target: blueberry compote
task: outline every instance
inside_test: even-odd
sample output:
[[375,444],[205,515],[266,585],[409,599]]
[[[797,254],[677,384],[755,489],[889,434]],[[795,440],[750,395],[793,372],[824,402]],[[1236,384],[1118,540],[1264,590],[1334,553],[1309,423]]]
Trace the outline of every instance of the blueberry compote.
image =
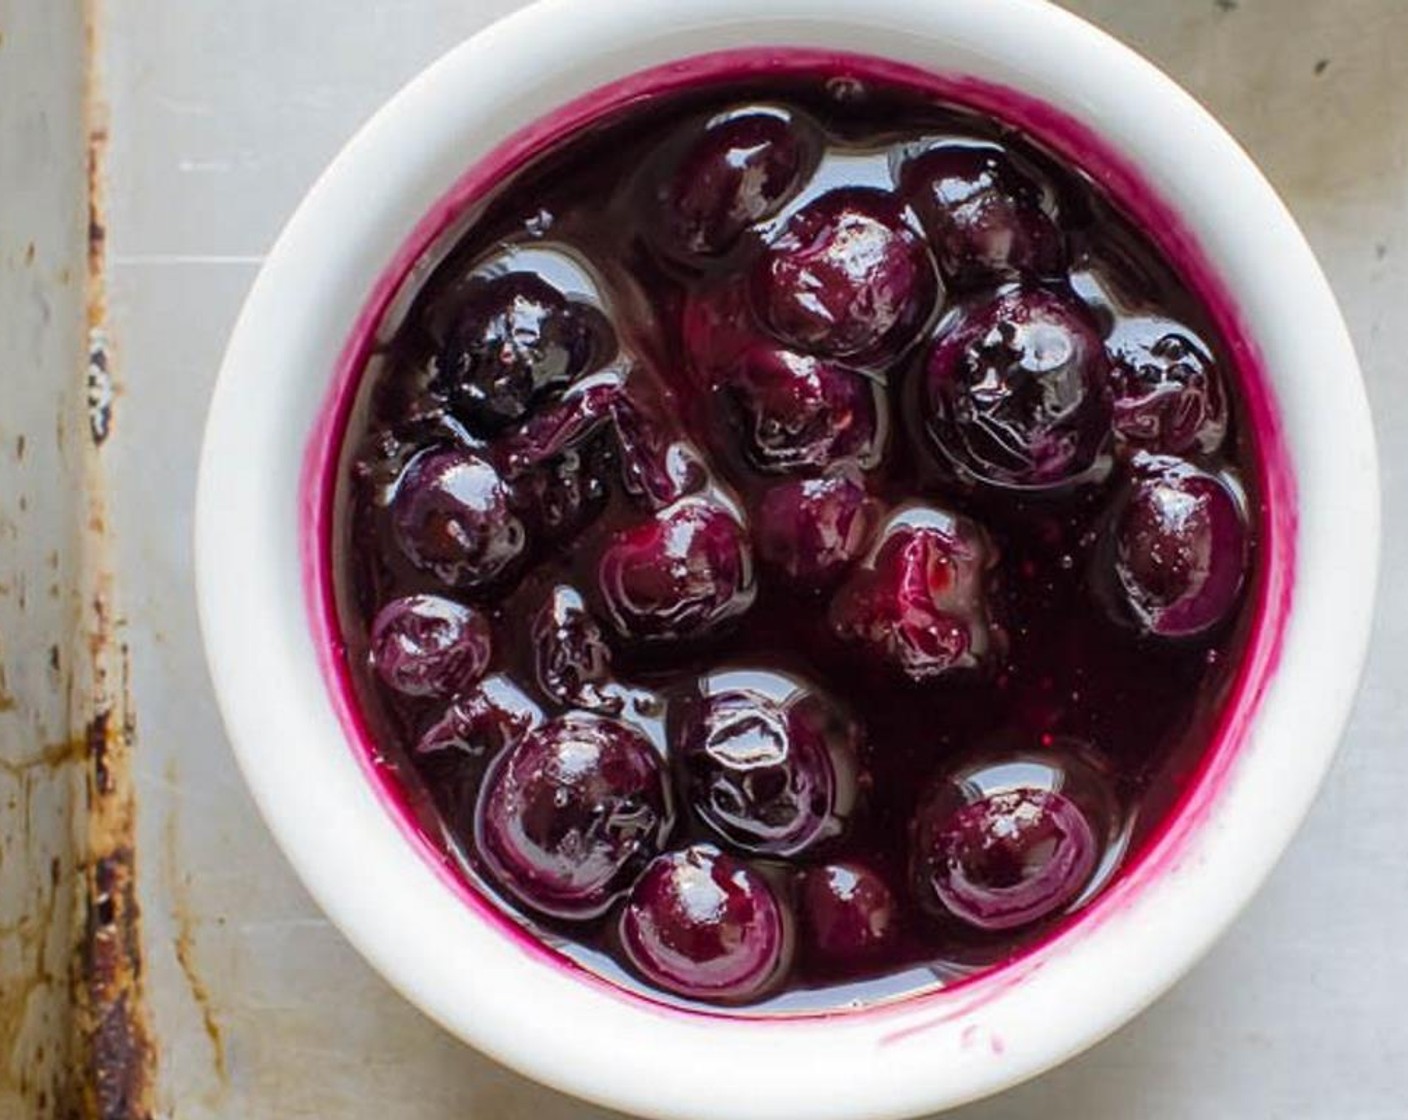
[[1028,136],[900,83],[802,72],[732,78],[636,101],[534,154],[479,197],[413,273],[368,362],[349,421],[337,491],[336,577],[348,667],[368,729],[422,824],[466,878],[542,940],[595,972],[670,1000],[776,1010],[848,1007],[961,978],[1011,959],[1089,902],[1155,830],[1200,764],[1227,700],[1254,614],[1259,490],[1252,433],[1227,347],[1175,269],[1111,198]]

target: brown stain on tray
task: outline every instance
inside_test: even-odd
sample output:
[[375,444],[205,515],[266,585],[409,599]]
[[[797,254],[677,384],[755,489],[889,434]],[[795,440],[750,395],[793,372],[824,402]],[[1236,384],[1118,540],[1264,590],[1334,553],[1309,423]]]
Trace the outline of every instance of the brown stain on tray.
[[86,656],[72,714],[75,724],[84,728],[86,807],[83,861],[81,940],[75,964],[78,1059],[75,1072],[80,1086],[81,1114],[87,1120],[149,1120],[153,1115],[155,1053],[145,1000],[141,915],[137,897],[136,798],[133,770],[136,724],[131,696],[129,652],[123,640],[109,549],[102,447],[112,431],[113,371],[107,319],[107,230],[105,191],[108,126],[99,73],[101,20],[100,0],[85,0],[85,97],[88,195],[86,309],[88,348],[85,380],[88,433],[82,453],[86,511],[81,532],[84,601],[80,614],[80,651]]
[[[175,925],[174,954],[210,1045],[212,1061],[219,1088],[216,1100],[228,1085],[228,1068],[225,1043],[212,994],[199,969],[197,952],[198,910],[192,897],[190,877],[180,872],[180,840],[177,812],[173,809],[166,814],[163,838],[163,859],[167,892],[171,899],[171,914]],[[164,778],[170,786],[179,784],[179,776],[173,760],[166,767]]]

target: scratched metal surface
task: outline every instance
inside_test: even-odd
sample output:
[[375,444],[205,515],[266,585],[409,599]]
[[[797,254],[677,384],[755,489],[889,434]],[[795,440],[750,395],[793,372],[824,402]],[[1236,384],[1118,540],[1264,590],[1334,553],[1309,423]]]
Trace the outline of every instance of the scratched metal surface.
[[[74,415],[83,342],[84,270],[81,23],[56,8],[18,12],[0,0],[0,739],[0,1118],[38,1116],[76,1103],[63,1075],[74,1031],[71,967],[76,940],[76,869],[82,750],[70,728],[67,690],[75,576],[73,544],[78,527],[76,439],[63,418]],[[48,51],[27,61],[16,52],[21,41],[47,44]]]
[[[216,715],[195,627],[189,536],[200,423],[227,330],[263,253],[312,177],[383,97],[446,47],[516,4],[506,0],[103,0],[89,53],[90,111],[84,115],[79,0],[0,0],[0,683],[0,1120],[47,1116],[224,1118],[586,1118],[604,1114],[523,1081],[451,1040],[388,990],[319,915],[277,855],[239,782]],[[959,1114],[966,1120],[1078,1117],[1099,1120],[1290,1116],[1350,1120],[1402,1117],[1408,1066],[1408,857],[1401,820],[1408,797],[1408,696],[1398,678],[1408,656],[1408,586],[1391,578],[1383,589],[1374,655],[1348,743],[1317,810],[1267,889],[1216,951],[1160,1004],[1115,1037],[1047,1078]],[[1161,62],[1228,123],[1284,193],[1327,265],[1360,348],[1383,441],[1388,499],[1385,571],[1408,559],[1408,511],[1394,484],[1408,465],[1396,435],[1408,422],[1402,360],[1408,341],[1408,91],[1408,6],[1397,0],[1074,0],[1070,5]],[[114,377],[110,430],[96,443],[83,410],[91,330]],[[86,136],[108,198],[88,216],[82,202]],[[134,853],[138,915],[94,868],[123,879]],[[110,949],[113,930],[130,934],[106,972],[95,964],[94,941]]]
[[107,328],[105,191],[101,173],[107,149],[107,120],[90,65],[100,50],[87,4],[0,0],[0,464],[0,1058],[0,1118],[140,1117],[150,1112],[154,1049],[148,1023],[137,895],[133,709],[108,506],[108,454],[115,357]]

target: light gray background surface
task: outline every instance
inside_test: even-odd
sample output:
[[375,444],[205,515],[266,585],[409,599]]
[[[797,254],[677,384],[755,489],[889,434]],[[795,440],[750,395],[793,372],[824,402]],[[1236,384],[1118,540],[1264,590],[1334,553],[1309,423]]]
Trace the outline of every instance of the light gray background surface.
[[[509,1073],[445,1036],[376,978],[312,906],[273,848],[234,771],[204,671],[193,609],[189,526],[201,421],[229,325],[263,254],[316,172],[372,110],[419,67],[515,3],[511,0],[105,0],[99,54],[111,118],[110,278],[119,393],[108,457],[138,723],[141,881],[150,994],[161,1048],[161,1115],[197,1118],[579,1118],[601,1114]],[[1163,1001],[1116,1037],[1046,1078],[961,1113],[962,1120],[1090,1120],[1299,1117],[1371,1120],[1408,1117],[1408,833],[1403,822],[1408,801],[1408,583],[1396,576],[1408,558],[1404,497],[1408,312],[1408,3],[1398,0],[1077,0],[1069,5],[1154,58],[1202,99],[1258,159],[1306,228],[1344,304],[1362,357],[1383,447],[1387,501],[1385,579],[1370,671],[1344,751],[1313,816],[1265,891],[1211,956]],[[701,1094],[724,1070],[642,1070],[642,1076],[699,1077]]]

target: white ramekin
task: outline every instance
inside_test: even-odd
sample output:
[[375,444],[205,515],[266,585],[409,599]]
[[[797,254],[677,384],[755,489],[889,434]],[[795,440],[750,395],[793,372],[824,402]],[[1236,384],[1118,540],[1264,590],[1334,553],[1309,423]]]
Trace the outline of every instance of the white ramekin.
[[[1368,635],[1378,556],[1379,507],[1373,438],[1355,357],[1330,289],[1287,210],[1239,146],[1189,97],[1145,61],[1086,24],[1041,0],[543,0],[478,34],[420,75],[359,132],[307,196],[269,256],[234,331],[211,409],[198,489],[198,591],[209,664],[231,739],[250,787],[289,859],[329,916],[404,995],[466,1041],[536,1079],[613,1107],[661,1117],[789,1120],[902,1116],[949,1106],[999,1090],[1063,1061],[1124,1023],[1181,976],[1251,897],[1303,818],[1330,761],[1355,691]],[[535,122],[595,90],[646,69],[711,52],[772,47],[857,52],[932,72],[980,100],[998,86],[1020,92],[1009,102],[1083,151],[1115,189],[1145,190],[1151,222],[1224,298],[1224,324],[1248,365],[1265,371],[1260,406],[1278,455],[1269,515],[1281,534],[1266,608],[1277,617],[1245,670],[1252,679],[1212,762],[1150,852],[1058,939],[986,979],[863,1013],[759,1021],[670,1010],[587,979],[526,944],[465,899],[388,809],[350,740],[324,673],[326,649],[311,620],[304,546],[320,511],[309,506],[304,462],[326,429],[326,409],[357,321],[384,291],[416,238],[448,218],[468,168]]]

